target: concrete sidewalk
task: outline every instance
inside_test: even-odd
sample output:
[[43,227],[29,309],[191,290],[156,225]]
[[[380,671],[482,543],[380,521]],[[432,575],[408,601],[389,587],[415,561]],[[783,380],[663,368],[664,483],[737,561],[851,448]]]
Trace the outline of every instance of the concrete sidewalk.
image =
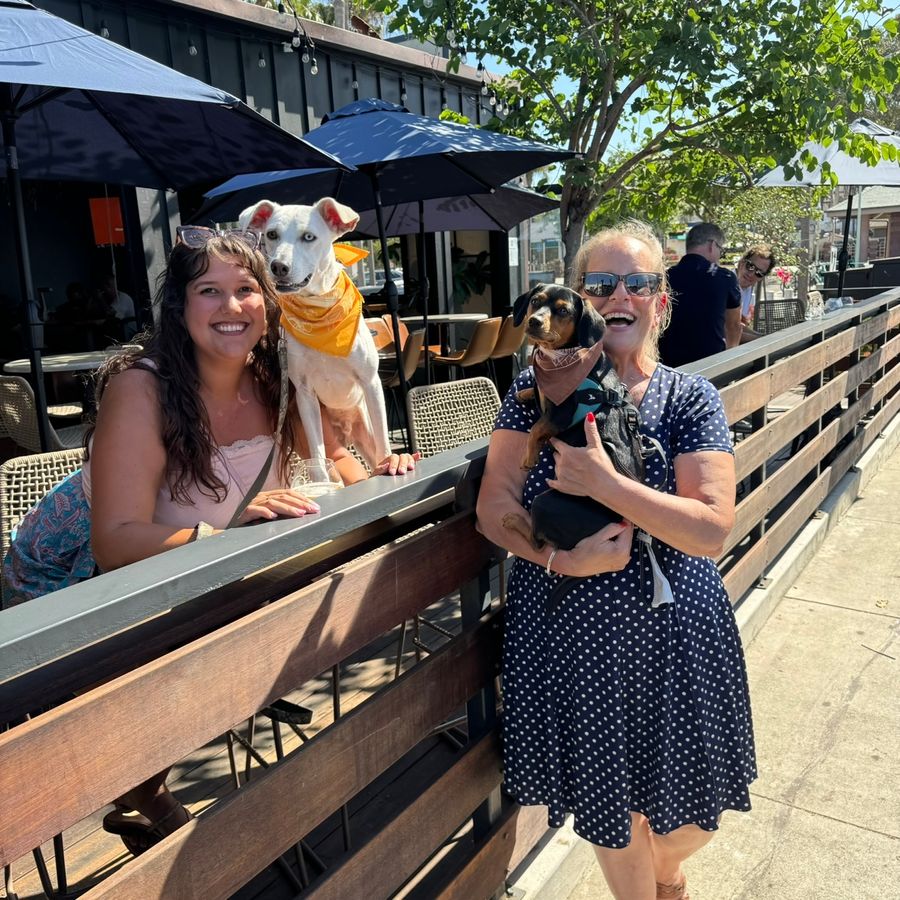
[[[751,814],[725,813],[718,836],[685,865],[692,900],[873,900],[900,896],[900,579],[900,421],[892,432],[854,475],[857,484],[844,487],[860,499],[835,497],[831,502],[832,526],[807,564],[769,616],[774,600],[757,604],[762,615],[741,622],[745,640],[755,634],[747,650],[760,776],[751,789],[753,808]],[[516,900],[610,900],[590,846],[561,828],[512,886]]]

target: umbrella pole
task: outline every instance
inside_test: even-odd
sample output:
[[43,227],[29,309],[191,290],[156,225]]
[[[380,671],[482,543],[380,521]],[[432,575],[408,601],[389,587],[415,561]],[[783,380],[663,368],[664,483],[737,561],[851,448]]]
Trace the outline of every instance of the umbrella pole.
[[428,334],[428,309],[430,290],[427,273],[427,267],[425,257],[425,239],[424,200],[418,200],[419,226],[417,250],[420,292],[420,298],[422,306],[423,321],[425,334],[425,360],[424,364],[426,385],[431,385],[431,367]]
[[34,288],[32,279],[17,154],[15,132],[15,114],[8,110],[11,104],[10,88],[6,86],[6,108],[2,114],[2,132],[6,155],[6,174],[15,232],[17,236],[17,261],[24,307],[25,340],[32,371],[39,439],[42,450],[46,452],[50,449],[49,424],[40,350],[37,346],[35,338],[39,323],[37,319]]
[[404,434],[407,448],[410,448],[410,434],[407,404],[408,385],[405,376],[403,364],[398,312],[399,308],[399,300],[397,288],[392,275],[385,232],[380,192],[378,184],[377,173],[373,170],[370,175],[374,198],[374,206],[385,272],[385,293],[388,308],[391,318],[399,385],[402,403],[401,424]]
[[[851,186],[848,195],[848,203],[845,218],[842,245],[838,255],[838,267],[839,275],[837,296],[842,298],[844,289],[845,275],[849,259],[848,248],[849,228],[852,215],[853,197]],[[857,241],[859,240],[859,236],[857,236]]]

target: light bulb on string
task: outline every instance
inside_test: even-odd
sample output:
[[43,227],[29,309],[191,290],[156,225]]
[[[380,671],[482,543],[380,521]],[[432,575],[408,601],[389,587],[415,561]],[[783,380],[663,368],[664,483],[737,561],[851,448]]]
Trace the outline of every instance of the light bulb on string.
[[455,46],[456,38],[454,29],[452,27],[448,27],[446,31],[446,36],[449,46]]
[[258,67],[262,69],[266,67],[267,63],[264,55],[262,51],[260,51],[258,57]]
[[476,69],[476,73],[478,78],[483,81],[485,73],[485,68],[482,61],[479,59]]
[[488,94],[488,87],[486,83],[483,83],[481,89],[481,94],[485,96]]
[[110,32],[104,20],[101,20],[99,34],[102,38],[107,39],[110,37]]
[[277,10],[279,14],[285,14],[286,10],[286,8],[284,2],[278,2],[277,6]]
[[358,80],[354,79],[351,83],[351,88],[354,90],[358,90],[359,86]]
[[433,0],[423,0],[423,4],[424,8],[429,9],[433,8]]
[[310,74],[314,76],[318,74],[319,69],[318,68],[316,57],[312,57],[310,72]]
[[188,52],[190,56],[194,57],[198,55],[198,49],[192,40],[189,40],[188,47]]
[[310,55],[307,49],[305,47],[301,56],[301,60],[304,64],[309,63],[310,59]]
[[497,99],[495,94],[492,93],[489,98],[488,102],[491,107],[495,107],[497,103]]
[[295,28],[291,38],[291,44],[296,50],[300,47],[302,42],[302,38],[299,26],[295,27]]

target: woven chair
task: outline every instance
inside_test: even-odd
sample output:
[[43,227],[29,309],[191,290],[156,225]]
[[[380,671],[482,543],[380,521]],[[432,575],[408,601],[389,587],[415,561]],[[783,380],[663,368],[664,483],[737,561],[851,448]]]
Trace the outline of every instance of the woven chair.
[[[408,418],[410,425],[411,448],[426,457],[451,449],[469,441],[490,435],[501,403],[495,384],[485,376],[411,388],[407,397]],[[421,627],[425,626],[447,638],[454,637],[449,631],[419,615],[412,620],[413,630],[412,642],[418,662],[422,653],[432,650],[421,639]],[[399,676],[408,622],[404,621],[401,628],[394,674]],[[501,583],[503,567],[501,562]]]
[[496,345],[502,322],[502,318],[496,317],[478,321],[476,324],[468,344],[463,350],[451,352],[445,355],[435,355],[432,359],[432,363],[463,370],[472,366],[487,363]]
[[[28,510],[55,486],[81,467],[85,453],[81,448],[16,457],[8,460],[0,468],[0,560],[4,558],[10,545],[12,531]],[[62,835],[58,833],[53,840],[57,888],[53,887],[41,848],[34,848],[33,854],[37,871],[43,890],[48,897],[67,894],[65,859]],[[4,880],[7,896],[15,896],[10,866],[4,866]],[[5,578],[0,577],[0,590],[5,591]],[[0,609],[4,605],[0,598]]]
[[[30,385],[25,379],[14,376],[0,376],[0,421],[8,435],[21,447],[34,453],[42,453],[39,436],[34,394]],[[80,447],[87,426],[79,425],[55,429],[49,425],[48,434],[51,450],[60,451]]]
[[453,448],[476,438],[489,436],[500,405],[499,393],[493,382],[484,376],[412,388],[407,397],[412,449],[417,450],[425,457]]
[[776,300],[762,299],[757,302],[754,315],[754,330],[764,334],[768,334],[774,331],[804,322],[805,314],[802,302],[798,299],[780,299]]
[[84,458],[84,449],[73,449],[15,457],[0,465],[0,559],[4,558],[10,546],[12,531],[26,513],[54,487],[82,466]]

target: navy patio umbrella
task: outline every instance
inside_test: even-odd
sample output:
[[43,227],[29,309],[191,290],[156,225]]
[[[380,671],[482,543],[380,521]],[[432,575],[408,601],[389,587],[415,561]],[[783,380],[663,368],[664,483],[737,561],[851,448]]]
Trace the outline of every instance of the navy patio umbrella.
[[[391,236],[458,230],[509,230],[524,220],[559,207],[559,201],[510,182],[489,193],[449,196],[382,205],[382,212],[385,234]],[[332,170],[318,169],[266,173],[271,179],[263,184],[257,174],[236,176],[205,194],[207,201],[194,217],[199,222],[235,222],[243,210],[265,198],[281,204],[314,202],[323,196],[331,196],[360,213],[360,223],[349,239],[378,237],[378,229],[372,196],[357,208],[344,196],[345,186],[353,179],[337,177]]]
[[14,225],[20,281],[27,320],[26,335],[35,383],[41,444],[47,448],[47,420],[40,355],[33,338],[37,319],[21,193],[21,179],[90,180],[168,189],[180,189],[259,168],[262,159],[268,167],[342,167],[336,158],[283,130],[232,95],[184,75],[37,8],[24,0],[0,0],[0,122]]
[[[358,171],[333,174],[316,185],[315,197],[332,196],[356,210],[374,210],[385,263],[385,293],[395,332],[395,346],[399,349],[398,297],[386,252],[385,208],[397,204],[468,195],[482,195],[531,170],[575,157],[576,153],[490,131],[412,114],[405,107],[372,98],[351,103],[326,116],[319,127],[308,132],[304,138],[316,147],[338,156]],[[272,191],[295,188],[293,203],[300,196],[311,197],[300,184],[301,176],[293,179],[282,173],[263,173],[241,180],[241,189],[248,189],[255,178],[268,199],[276,199]],[[406,384],[401,377],[401,390],[405,400]],[[214,193],[225,193],[227,185],[221,185]]]
[[[879,145],[887,145],[894,148],[896,157],[892,160],[886,158],[878,159],[871,164],[841,149],[836,141],[827,146],[814,142],[807,142],[788,164],[802,170],[800,177],[786,177],[782,167],[770,171],[756,181],[754,185],[762,187],[817,187],[823,183],[823,164],[828,163],[839,184],[860,187],[870,185],[891,186],[900,184],[900,161],[896,158],[900,153],[900,133],[861,117],[850,124],[849,129],[852,134],[866,136]],[[838,255],[838,296],[842,296],[846,270],[849,262],[848,245],[849,227],[852,215],[853,195],[851,190],[848,194],[842,245]],[[811,153],[817,164],[808,172],[800,158],[806,153]],[[877,146],[878,153],[883,148]],[[858,242],[862,235],[857,235]]]

